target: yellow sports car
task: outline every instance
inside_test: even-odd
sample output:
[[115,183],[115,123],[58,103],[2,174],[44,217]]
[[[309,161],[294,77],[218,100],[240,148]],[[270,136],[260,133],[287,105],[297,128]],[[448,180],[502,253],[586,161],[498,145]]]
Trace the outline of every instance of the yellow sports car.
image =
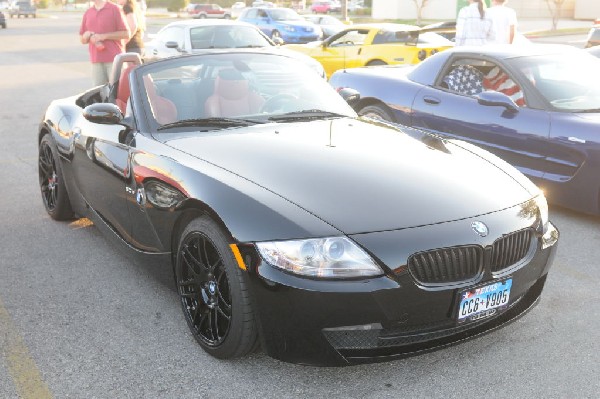
[[422,29],[416,26],[390,23],[355,24],[322,41],[318,41],[300,45],[287,45],[288,48],[304,53],[318,60],[323,66],[328,77],[339,69],[374,65],[397,64],[415,64],[425,59],[426,57],[453,46],[453,42],[436,33]]

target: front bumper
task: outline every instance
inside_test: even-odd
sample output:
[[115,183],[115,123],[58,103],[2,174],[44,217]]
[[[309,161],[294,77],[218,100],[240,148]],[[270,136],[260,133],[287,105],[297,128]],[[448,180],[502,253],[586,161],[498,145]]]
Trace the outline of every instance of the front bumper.
[[[249,282],[263,349],[270,356],[287,362],[325,366],[335,366],[387,360],[410,356],[450,345],[495,329],[523,315],[536,304],[543,289],[547,274],[556,252],[559,231],[550,223],[546,235],[537,234],[532,240],[530,250],[525,258],[496,274],[485,269],[476,281],[428,286],[418,283],[406,266],[408,256],[425,248],[440,248],[473,243],[473,234],[448,234],[457,231],[457,223],[471,223],[467,220],[438,225],[369,234],[350,237],[362,246],[370,249],[373,256],[385,266],[386,274],[377,278],[338,281],[310,280],[281,271],[267,264],[249,250],[246,259],[249,266]],[[456,320],[460,291],[465,288],[508,277],[513,278],[509,306],[481,320],[460,324]],[[490,231],[507,231],[506,224],[516,219],[508,217],[514,211],[508,210],[480,218],[490,227]],[[521,222],[514,230],[533,226],[538,222],[528,218],[521,218]],[[475,243],[487,249],[497,237],[491,235]]]

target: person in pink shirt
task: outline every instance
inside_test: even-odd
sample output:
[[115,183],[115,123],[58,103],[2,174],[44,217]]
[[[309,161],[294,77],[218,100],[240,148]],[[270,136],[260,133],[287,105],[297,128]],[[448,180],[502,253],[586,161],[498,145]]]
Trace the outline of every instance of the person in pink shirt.
[[124,47],[123,40],[128,40],[130,35],[128,27],[124,16],[120,8],[116,5],[106,0],[94,0],[94,5],[85,12],[80,29],[80,39],[82,44],[88,44],[94,83],[96,85],[102,85],[108,83],[112,68],[112,63],[117,54],[124,53]]

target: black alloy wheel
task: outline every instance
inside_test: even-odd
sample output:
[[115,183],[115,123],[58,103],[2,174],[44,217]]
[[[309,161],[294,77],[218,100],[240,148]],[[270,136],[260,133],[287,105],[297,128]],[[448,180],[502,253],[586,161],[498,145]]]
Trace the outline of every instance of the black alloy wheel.
[[46,211],[54,220],[65,220],[73,217],[73,213],[64,182],[61,166],[58,160],[58,155],[53,142],[47,133],[42,139],[39,146],[38,168],[39,174],[39,181],[42,197]]
[[236,263],[223,233],[216,223],[205,216],[192,221],[185,229],[180,240],[175,267],[175,276],[185,318],[192,333],[204,350],[218,358],[230,358],[242,356],[253,350],[257,341],[257,335],[248,294],[241,272]]

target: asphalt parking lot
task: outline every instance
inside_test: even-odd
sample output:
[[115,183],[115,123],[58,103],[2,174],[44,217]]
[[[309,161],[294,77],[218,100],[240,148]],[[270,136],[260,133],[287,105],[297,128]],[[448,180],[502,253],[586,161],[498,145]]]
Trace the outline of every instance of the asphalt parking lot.
[[[81,13],[57,13],[51,18],[9,20],[9,29],[0,30],[0,163],[2,179],[0,201],[0,389],[1,398],[191,398],[202,397],[249,398],[428,398],[433,397],[456,398],[475,396],[501,398],[596,398],[600,396],[600,339],[600,266],[600,219],[551,206],[551,219],[561,231],[559,250],[539,305],[518,321],[498,331],[446,349],[404,360],[343,368],[318,368],[282,363],[259,353],[234,361],[219,361],[205,354],[192,337],[182,316],[169,265],[141,264],[114,249],[95,227],[82,220],[65,223],[53,222],[45,213],[38,189],[36,133],[44,109],[51,100],[76,94],[92,85],[86,46],[80,45],[77,35]],[[162,23],[161,19],[149,23],[155,31]]]

